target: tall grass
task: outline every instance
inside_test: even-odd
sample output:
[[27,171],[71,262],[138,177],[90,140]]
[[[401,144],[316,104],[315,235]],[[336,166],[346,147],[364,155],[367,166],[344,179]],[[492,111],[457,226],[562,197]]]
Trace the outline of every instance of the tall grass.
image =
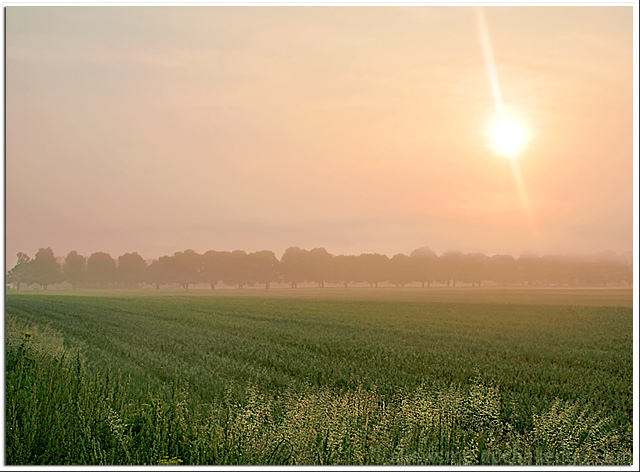
[[[440,336],[429,337],[433,357],[415,353],[425,340],[411,335],[417,322],[405,306],[394,322],[382,323],[370,309],[368,317],[358,317],[363,307],[338,302],[339,314],[312,320],[316,311],[299,304],[257,305],[229,299],[219,305],[199,304],[188,297],[174,303],[129,305],[121,300],[75,305],[77,299],[23,298],[7,304],[6,339],[6,464],[325,464],[630,464],[632,435],[630,417],[622,418],[626,408],[625,392],[613,390],[610,404],[602,400],[601,384],[580,383],[553,370],[543,349],[533,350],[525,342],[512,358],[505,353],[494,363],[495,351],[474,343],[457,353],[449,349],[469,338],[441,330],[444,325],[458,319],[449,305],[449,319],[438,321],[437,308],[430,319]],[[550,354],[561,370],[590,359],[602,369],[612,369],[608,360],[616,354],[580,353],[583,345],[567,333],[572,348]],[[510,340],[496,351],[513,345],[523,327],[506,317],[508,326],[497,333]],[[579,333],[584,327],[576,318],[615,327],[615,320],[595,318],[592,312],[569,315]],[[537,402],[527,378],[546,369],[552,370],[540,379]],[[528,320],[526,308],[519,313],[540,332],[545,320]],[[300,351],[318,358],[295,366]],[[612,342],[609,338],[594,342],[590,344],[603,351]],[[618,385],[624,385],[628,371],[622,363]],[[101,319],[79,309],[84,306],[102,314]],[[491,335],[474,326],[476,336],[492,339]],[[588,396],[564,391],[573,385],[580,392],[593,392]],[[213,362],[223,364],[216,369],[199,367]],[[218,330],[224,335],[204,342]],[[331,313],[330,305],[322,304],[323,313]],[[302,324],[287,327],[292,317]],[[482,358],[486,372],[476,368]],[[495,316],[500,317],[500,307],[492,307]],[[196,336],[198,325],[205,337]],[[368,324],[380,332],[375,337]],[[138,332],[125,334],[135,325]],[[626,348],[624,335],[619,349]],[[469,359],[477,361],[471,369]]]

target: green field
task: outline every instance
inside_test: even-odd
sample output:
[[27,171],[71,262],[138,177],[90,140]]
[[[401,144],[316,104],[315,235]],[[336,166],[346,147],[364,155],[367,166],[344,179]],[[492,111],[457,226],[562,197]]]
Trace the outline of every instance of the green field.
[[6,464],[494,464],[630,464],[632,459],[633,322],[631,290],[364,289],[325,288],[200,292],[156,291],[52,293],[6,293]]

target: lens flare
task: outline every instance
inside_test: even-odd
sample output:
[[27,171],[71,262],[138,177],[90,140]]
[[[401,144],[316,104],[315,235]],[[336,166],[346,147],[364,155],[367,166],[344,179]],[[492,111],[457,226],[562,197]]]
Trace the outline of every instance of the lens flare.
[[515,157],[521,149],[527,138],[524,128],[514,119],[506,114],[502,94],[499,83],[486,19],[482,7],[475,7],[476,17],[484,59],[494,101],[496,121],[491,134],[494,147],[499,154],[510,157],[514,179],[523,209],[527,216],[530,228],[534,236],[538,239],[538,232],[531,209],[518,163]]

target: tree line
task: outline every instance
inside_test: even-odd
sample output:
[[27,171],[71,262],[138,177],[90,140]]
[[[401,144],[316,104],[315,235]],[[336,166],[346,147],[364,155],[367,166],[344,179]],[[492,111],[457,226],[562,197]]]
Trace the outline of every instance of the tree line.
[[40,248],[33,258],[22,252],[17,254],[17,263],[6,275],[7,287],[19,290],[21,286],[36,284],[46,290],[49,285],[68,281],[74,288],[135,288],[147,283],[158,288],[179,284],[186,290],[197,284],[208,284],[213,291],[219,283],[240,288],[261,285],[268,289],[272,283],[287,283],[293,288],[304,283],[314,283],[323,288],[326,283],[347,286],[359,283],[366,283],[373,287],[386,283],[400,287],[419,282],[423,288],[439,283],[453,288],[458,284],[480,286],[486,282],[504,286],[592,286],[632,284],[632,265],[630,261],[610,253],[587,258],[552,255],[523,255],[517,259],[510,255],[488,256],[482,253],[463,253],[459,251],[449,251],[439,256],[427,247],[418,248],[409,255],[399,254],[389,257],[383,254],[333,255],[321,247],[308,250],[297,247],[289,247],[279,260],[272,251],[259,251],[250,253],[240,250],[230,252],[211,250],[201,254],[189,249],[169,256],[162,256],[148,264],[137,252],[124,254],[116,259],[106,252],[95,252],[87,258],[73,250],[60,262],[56,258],[52,248]]

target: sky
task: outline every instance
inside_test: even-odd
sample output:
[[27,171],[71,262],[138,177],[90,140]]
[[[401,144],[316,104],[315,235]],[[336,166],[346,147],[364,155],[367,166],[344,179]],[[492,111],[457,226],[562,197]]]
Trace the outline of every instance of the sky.
[[[488,7],[420,6],[340,6],[64,7],[16,6],[6,8],[5,96],[5,229],[6,267],[13,267],[17,251],[33,256],[40,247],[52,247],[55,254],[109,252],[114,258],[131,251],[150,259],[184,250],[273,250],[279,258],[287,247],[323,247],[333,254],[383,253],[390,256],[427,245],[438,254],[451,250],[492,254],[627,252],[633,250],[633,9],[629,6],[496,6]],[[505,109],[529,136],[515,159],[497,153],[489,135],[496,105],[481,34],[483,17]]]

